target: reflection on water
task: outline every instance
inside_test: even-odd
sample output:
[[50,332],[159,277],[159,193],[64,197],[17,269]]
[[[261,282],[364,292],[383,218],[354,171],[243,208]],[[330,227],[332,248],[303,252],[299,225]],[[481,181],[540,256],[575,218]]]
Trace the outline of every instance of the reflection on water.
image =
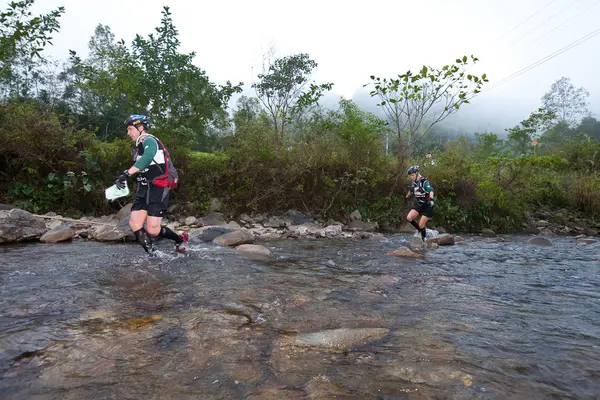
[[174,255],[165,246],[162,258],[147,260],[137,244],[83,243],[0,247],[0,397],[12,399],[148,398],[209,399],[314,399],[545,398],[593,398],[600,393],[600,278],[598,274],[599,246],[575,246],[572,238],[556,238],[554,247],[534,247],[523,244],[527,237],[509,236],[503,243],[484,243],[474,238],[463,245],[430,250],[424,259],[400,259],[385,255],[409,238],[400,235],[381,240],[284,240],[264,243],[274,252],[273,260],[252,260],[233,251],[208,244],[195,245],[188,256]]

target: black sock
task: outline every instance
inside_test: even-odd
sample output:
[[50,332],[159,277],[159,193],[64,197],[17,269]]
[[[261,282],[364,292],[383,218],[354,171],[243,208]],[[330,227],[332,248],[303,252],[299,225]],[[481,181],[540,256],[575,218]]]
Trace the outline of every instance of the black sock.
[[419,231],[421,231],[421,235],[423,240],[425,240],[426,236],[426,228],[424,227]]
[[160,237],[172,240],[179,244],[183,241],[181,237],[176,233],[169,228],[167,227],[161,227],[161,229],[159,235]]
[[414,220],[410,220],[412,221],[409,221],[411,225],[412,225],[418,230],[420,230],[418,223]]
[[142,228],[139,230],[134,232],[138,242],[140,243],[147,253],[151,253],[153,249],[152,241],[150,236],[145,229],[146,228]]

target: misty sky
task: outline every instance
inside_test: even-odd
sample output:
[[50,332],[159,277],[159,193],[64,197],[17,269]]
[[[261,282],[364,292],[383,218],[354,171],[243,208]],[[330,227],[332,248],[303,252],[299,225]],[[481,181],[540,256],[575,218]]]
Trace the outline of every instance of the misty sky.
[[[361,85],[369,82],[369,75],[393,76],[426,64],[441,67],[464,55],[473,54],[481,60],[473,71],[476,75],[486,71],[490,85],[538,61],[600,28],[600,0],[507,0],[501,1],[463,0],[393,1],[375,0],[354,2],[331,0],[292,2],[269,0],[172,1],[142,0],[114,1],[36,0],[33,10],[37,13],[46,12],[60,5],[65,6],[66,12],[61,19],[61,31],[55,35],[54,44],[46,53],[57,59],[67,59],[69,49],[76,50],[81,57],[87,55],[87,43],[98,23],[109,25],[116,37],[130,43],[136,33],[146,36],[160,23],[162,6],[170,6],[184,52],[196,51],[195,63],[205,71],[214,83],[229,81],[246,83],[245,94],[254,95],[250,86],[261,66],[262,54],[273,44],[279,56],[307,52],[319,65],[313,78],[334,83],[333,94],[361,101],[369,99]],[[455,119],[478,129],[501,129],[513,126],[542,104],[540,99],[554,81],[563,76],[570,77],[575,86],[584,86],[590,93],[590,111],[600,117],[600,56],[597,51],[600,46],[600,34],[474,99]]]

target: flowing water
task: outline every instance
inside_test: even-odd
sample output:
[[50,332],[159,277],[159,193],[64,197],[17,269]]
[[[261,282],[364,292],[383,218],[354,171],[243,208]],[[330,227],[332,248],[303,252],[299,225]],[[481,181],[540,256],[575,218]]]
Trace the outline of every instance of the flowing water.
[[162,258],[147,260],[140,245],[75,242],[68,244],[33,244],[0,247],[0,399],[280,399],[538,399],[600,398],[600,246],[576,244],[573,238],[555,238],[553,247],[525,245],[526,236],[507,236],[505,242],[491,243],[467,236],[467,244],[430,249],[423,259],[394,258],[385,254],[408,241],[407,235],[393,235],[380,239],[299,239],[264,242],[274,252],[271,260],[253,258],[210,244],[196,244],[186,257],[173,254],[165,241],[158,245],[164,250]]

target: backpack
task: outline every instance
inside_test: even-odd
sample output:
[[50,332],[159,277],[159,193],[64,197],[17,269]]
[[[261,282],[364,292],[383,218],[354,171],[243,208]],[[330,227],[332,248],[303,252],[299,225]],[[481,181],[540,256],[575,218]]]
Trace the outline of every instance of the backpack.
[[171,157],[167,149],[161,141],[156,137],[152,135],[148,135],[153,137],[162,147],[165,155],[165,162],[166,170],[160,175],[154,178],[151,183],[155,186],[163,188],[167,187],[172,188],[177,186],[179,178],[178,173],[171,160]]

